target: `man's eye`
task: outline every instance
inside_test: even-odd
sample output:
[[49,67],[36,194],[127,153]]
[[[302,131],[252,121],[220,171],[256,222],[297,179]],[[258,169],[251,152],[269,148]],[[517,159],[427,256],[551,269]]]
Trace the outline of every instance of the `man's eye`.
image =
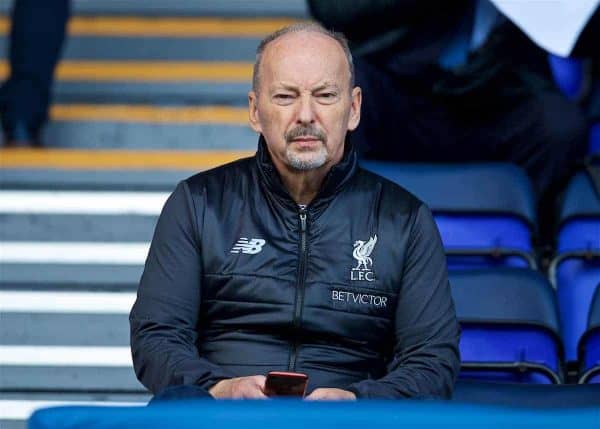
[[325,92],[327,93],[322,93],[318,94],[319,97],[325,99],[331,99],[336,97],[336,94],[332,92]]
[[294,97],[290,94],[276,94],[275,97],[276,99],[281,100],[290,100]]

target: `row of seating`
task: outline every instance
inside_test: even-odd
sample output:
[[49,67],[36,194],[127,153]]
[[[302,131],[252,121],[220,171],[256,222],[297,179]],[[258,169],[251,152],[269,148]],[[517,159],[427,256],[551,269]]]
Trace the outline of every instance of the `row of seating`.
[[[427,203],[432,210],[440,231],[448,256],[449,271],[505,267],[536,269],[536,263],[533,242],[537,224],[533,191],[525,173],[516,166],[500,164],[477,164],[467,165],[403,164],[379,162],[363,162],[365,167],[405,187]],[[577,345],[585,330],[593,295],[600,282],[600,197],[595,191],[590,177],[583,172],[573,178],[566,193],[560,217],[557,252],[551,265],[550,279],[557,292],[560,326],[558,332],[562,338],[566,361],[577,361]]]

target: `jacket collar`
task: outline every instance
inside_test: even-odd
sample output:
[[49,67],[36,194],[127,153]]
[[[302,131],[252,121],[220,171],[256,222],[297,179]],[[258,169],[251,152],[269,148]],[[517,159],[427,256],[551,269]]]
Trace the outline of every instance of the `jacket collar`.
[[[309,211],[321,211],[334,196],[341,191],[350,180],[356,171],[358,163],[356,150],[346,141],[344,154],[340,162],[332,167],[326,176],[320,191],[309,206]],[[297,211],[297,206],[289,194],[283,183],[279,174],[273,163],[264,138],[261,134],[259,139],[257,152],[255,157],[261,179],[268,192],[275,196],[287,206],[293,207]]]

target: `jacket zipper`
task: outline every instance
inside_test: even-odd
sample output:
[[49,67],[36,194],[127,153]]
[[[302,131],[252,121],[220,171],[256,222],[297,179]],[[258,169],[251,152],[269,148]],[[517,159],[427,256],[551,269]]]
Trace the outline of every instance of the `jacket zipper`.
[[[307,250],[306,236],[307,224],[307,216],[305,208],[301,208],[299,212],[300,228],[300,250],[295,302],[293,324],[295,330],[297,330],[300,326],[302,316],[306,270]],[[288,370],[293,372],[295,369],[299,343],[298,339],[296,338],[293,343],[288,366]]]

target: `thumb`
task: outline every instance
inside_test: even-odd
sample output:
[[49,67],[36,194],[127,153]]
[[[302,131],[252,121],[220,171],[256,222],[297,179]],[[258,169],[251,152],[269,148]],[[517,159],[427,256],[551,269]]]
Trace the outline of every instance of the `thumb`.
[[257,375],[253,377],[253,380],[256,385],[262,389],[264,389],[265,384],[266,380],[266,377],[262,375]]

